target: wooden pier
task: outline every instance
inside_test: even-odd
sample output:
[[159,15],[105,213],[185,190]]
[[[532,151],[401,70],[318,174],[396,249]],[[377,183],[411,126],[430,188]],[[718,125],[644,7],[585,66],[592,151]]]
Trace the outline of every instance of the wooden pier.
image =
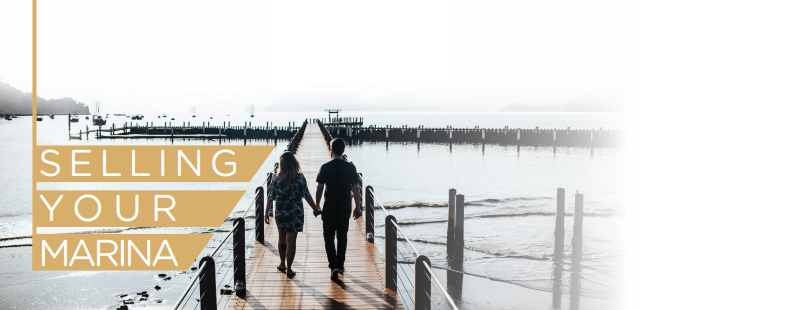
[[[93,132],[97,133],[96,138],[103,139],[123,139],[132,138],[136,139],[151,138],[162,138],[171,139],[175,138],[198,139],[246,139],[283,140],[291,139],[300,128],[293,125],[289,126],[273,126],[268,122],[264,125],[254,125],[250,122],[232,126],[230,122],[224,122],[221,126],[207,122],[201,122],[201,125],[193,125],[189,122],[181,122],[181,126],[167,121],[163,125],[152,122],[124,122],[124,124],[110,124],[105,129],[98,126],[88,127],[85,133]],[[108,135],[101,134],[108,133]]]
[[[246,263],[247,276],[246,285],[247,290],[244,297],[234,296],[228,304],[228,309],[403,309],[398,293],[385,288],[384,277],[384,265],[380,254],[374,244],[365,241],[365,219],[350,220],[345,268],[345,274],[340,276],[338,281],[331,280],[322,232],[322,224],[321,217],[315,218],[305,203],[305,219],[304,230],[298,234],[296,256],[292,269],[298,273],[291,280],[276,269],[280,262],[277,249],[278,235],[274,222],[265,226],[265,243],[255,242],[250,258]],[[309,190],[315,199],[316,177],[321,165],[330,160],[330,155],[319,127],[314,124],[306,127],[303,136],[297,148],[296,154],[308,183]]]

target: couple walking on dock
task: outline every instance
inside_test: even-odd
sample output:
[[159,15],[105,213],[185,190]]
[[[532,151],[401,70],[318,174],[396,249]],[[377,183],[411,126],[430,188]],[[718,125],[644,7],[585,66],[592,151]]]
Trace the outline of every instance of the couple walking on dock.
[[[278,249],[281,262],[277,269],[291,278],[296,274],[292,267],[296,252],[296,235],[303,230],[304,215],[302,199],[306,200],[312,210],[315,217],[322,215],[324,241],[329,264],[331,279],[337,279],[339,274],[343,274],[347,243],[347,235],[350,217],[359,218],[361,214],[360,188],[358,174],[354,165],[342,159],[346,143],[339,137],[330,141],[330,154],[332,159],[321,166],[316,181],[318,183],[315,202],[308,189],[307,183],[298,161],[293,153],[286,151],[281,155],[278,168],[272,176],[268,189],[268,207],[264,222],[269,223],[272,209],[269,202],[276,201],[275,220],[279,232]],[[324,210],[320,206],[322,193],[324,198]],[[351,200],[354,195],[355,208],[353,213]],[[335,242],[337,237],[337,249]]]

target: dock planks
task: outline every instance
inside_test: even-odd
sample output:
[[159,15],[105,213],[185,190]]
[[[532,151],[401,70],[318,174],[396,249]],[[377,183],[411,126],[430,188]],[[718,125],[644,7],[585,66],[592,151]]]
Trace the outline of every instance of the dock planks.
[[[346,272],[336,281],[331,280],[322,232],[321,217],[315,218],[305,202],[305,217],[304,230],[298,234],[296,257],[292,268],[297,274],[294,278],[288,279],[285,274],[276,269],[280,261],[278,255],[278,233],[274,223],[266,225],[265,244],[256,243],[247,262],[247,291],[244,299],[236,296],[229,301],[228,309],[403,309],[402,304],[396,292],[384,289],[384,266],[380,254],[374,245],[365,241],[365,228],[364,219],[350,220],[345,268]],[[306,131],[296,154],[314,199],[316,194],[316,177],[321,165],[330,160],[329,152],[319,129],[314,123],[306,127]]]

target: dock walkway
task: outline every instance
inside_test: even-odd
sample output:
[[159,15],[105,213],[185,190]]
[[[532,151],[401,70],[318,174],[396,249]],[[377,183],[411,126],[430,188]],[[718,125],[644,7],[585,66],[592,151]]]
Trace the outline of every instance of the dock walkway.
[[[365,241],[364,219],[350,220],[345,268],[346,272],[336,281],[331,280],[322,232],[322,224],[321,217],[315,218],[305,202],[305,216],[304,231],[298,234],[296,256],[292,269],[298,273],[294,278],[290,279],[276,269],[280,261],[278,255],[278,233],[274,223],[265,226],[265,244],[255,243],[247,263],[247,290],[244,299],[236,296],[229,301],[228,309],[402,309],[403,306],[397,293],[385,288],[384,277],[385,268],[380,254],[374,244]],[[329,152],[318,126],[314,125],[306,127],[303,138],[297,151],[297,157],[307,181],[310,192],[315,199],[317,184],[315,180],[321,165],[330,160]]]

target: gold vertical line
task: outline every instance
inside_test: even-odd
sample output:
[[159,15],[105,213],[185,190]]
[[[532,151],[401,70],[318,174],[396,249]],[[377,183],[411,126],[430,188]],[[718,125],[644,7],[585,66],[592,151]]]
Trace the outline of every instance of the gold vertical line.
[[[32,0],[32,150],[33,148],[32,154],[32,199],[36,192],[36,182],[34,179],[34,171],[33,166],[36,159],[37,133],[37,56],[37,0]],[[36,235],[37,229],[33,224],[32,227],[32,236]],[[34,256],[37,256],[32,254],[32,261]]]
[[32,0],[32,71],[32,126],[33,130],[32,141],[32,147],[37,145],[37,97],[37,0]]

